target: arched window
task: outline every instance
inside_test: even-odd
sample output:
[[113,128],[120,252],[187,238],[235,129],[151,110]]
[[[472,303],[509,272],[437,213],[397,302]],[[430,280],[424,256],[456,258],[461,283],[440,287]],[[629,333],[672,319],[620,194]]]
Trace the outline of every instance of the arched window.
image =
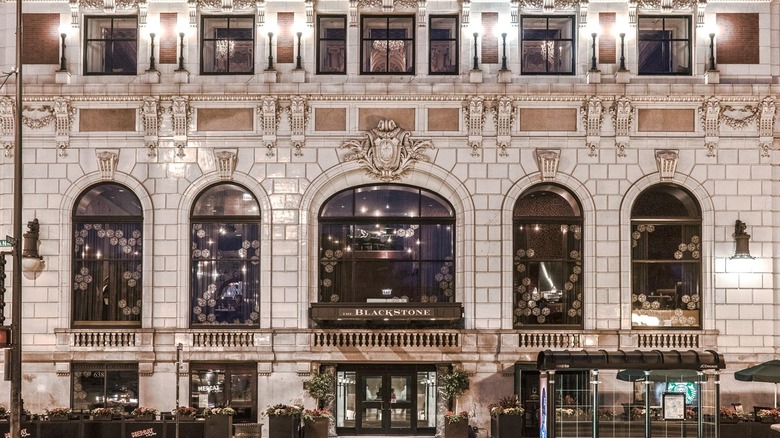
[[514,328],[541,325],[553,325],[582,326],[583,288],[582,239],[582,219],[581,208],[575,196],[560,186],[549,184],[542,184],[527,190],[516,202],[513,213],[513,243],[514,265],[513,277],[514,299]]
[[193,206],[191,217],[191,326],[215,324],[238,324],[255,326],[259,324],[260,254],[260,211],[257,199],[245,188],[229,182],[212,186],[199,195]]
[[73,296],[73,327],[106,325],[140,327],[142,300],[142,280],[143,214],[139,198],[129,189],[116,183],[101,183],[90,188],[81,194],[75,204],[73,212],[73,269],[72,274]]
[[390,301],[428,303],[455,301],[454,229],[455,221],[453,208],[448,202],[432,192],[401,185],[376,185],[342,191],[327,201],[322,208],[320,215],[320,251],[319,282],[320,302],[375,302]]
[[701,275],[702,267],[701,244],[701,210],[695,199],[687,190],[673,184],[657,184],[645,190],[637,199],[632,209],[631,222],[632,264],[632,327],[701,327]]

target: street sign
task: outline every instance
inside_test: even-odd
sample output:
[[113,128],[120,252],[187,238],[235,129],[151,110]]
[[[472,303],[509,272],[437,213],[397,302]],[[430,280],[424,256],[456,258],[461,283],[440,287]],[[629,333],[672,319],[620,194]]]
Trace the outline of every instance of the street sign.
[[12,247],[16,244],[16,239],[12,238],[12,237],[7,235],[5,240],[1,239],[0,240],[0,247]]

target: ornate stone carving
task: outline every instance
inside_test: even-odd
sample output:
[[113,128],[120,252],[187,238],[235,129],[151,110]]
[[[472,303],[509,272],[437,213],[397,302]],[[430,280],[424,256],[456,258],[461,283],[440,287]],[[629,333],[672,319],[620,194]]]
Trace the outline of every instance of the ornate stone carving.
[[759,144],[762,158],[771,156],[769,152],[773,142],[774,138],[773,134],[776,115],[776,107],[775,98],[768,96],[763,98],[759,105],[759,114],[760,116],[758,124]]
[[197,0],[187,0],[189,23],[190,27],[197,28],[197,12],[198,4]]
[[69,0],[69,7],[71,15],[71,25],[74,29],[79,27],[79,20],[80,12],[79,4],[78,0]]
[[724,105],[719,115],[721,122],[735,130],[745,129],[756,121],[759,116],[759,107],[750,105],[746,105],[741,108],[736,108],[730,105]]
[[148,156],[153,157],[157,156],[157,149],[159,142],[159,130],[161,115],[161,108],[157,97],[148,96],[144,98],[143,104],[141,110],[141,117],[143,128],[145,146],[148,150]]
[[9,97],[5,96],[0,99],[0,144],[4,148],[4,157],[11,157],[14,143],[15,131],[15,106],[14,101]]
[[630,132],[633,116],[633,108],[631,100],[625,96],[621,96],[615,99],[609,109],[615,131],[615,143],[618,150],[618,156],[622,157],[625,156],[625,149],[628,145],[630,137]]
[[235,169],[237,158],[236,152],[223,150],[221,151],[215,151],[214,156],[215,158],[216,168],[219,178],[223,180],[231,180]]
[[423,152],[433,146],[430,140],[416,140],[411,138],[411,133],[397,126],[393,120],[381,120],[375,128],[370,130],[363,139],[347,140],[340,147],[347,149],[351,152],[344,156],[344,162],[351,161],[356,161],[370,176],[386,182],[399,180],[410,171],[418,161],[428,162],[430,159]]
[[54,98],[53,111],[55,118],[55,141],[59,156],[63,157],[67,155],[67,150],[69,143],[70,132],[73,125],[73,120],[76,113],[76,109],[72,107],[71,103],[69,98],[61,97]]
[[512,26],[517,26],[519,23],[520,0],[510,0],[510,19]]
[[417,7],[418,27],[426,27],[427,13],[427,0],[417,0]]
[[494,122],[497,130],[496,137],[497,146],[500,150],[499,155],[503,157],[509,156],[506,151],[511,145],[511,132],[514,120],[515,120],[517,111],[513,104],[513,99],[507,96],[500,96],[494,109]]
[[350,27],[357,27],[357,19],[359,10],[365,8],[382,10],[381,12],[386,13],[395,12],[396,9],[408,9],[417,10],[420,0],[349,0],[349,15],[350,19],[349,24]]
[[599,146],[604,112],[604,107],[601,98],[596,96],[592,96],[581,103],[580,112],[586,135],[586,145],[590,150],[589,156],[596,156],[596,150]]
[[96,157],[99,174],[103,180],[113,180],[114,178],[116,167],[118,163],[118,153],[113,151],[96,151]]
[[181,158],[184,156],[184,149],[188,143],[188,135],[191,118],[193,110],[189,105],[187,96],[174,96],[172,99],[171,113],[172,117],[172,126],[174,147],[177,148],[177,156]]
[[274,150],[276,146],[279,112],[277,109],[277,97],[273,96],[264,96],[261,105],[258,109],[262,134],[263,143],[267,149],[266,156],[270,157],[274,156]]
[[542,181],[551,181],[555,180],[558,169],[560,154],[560,149],[535,149],[535,155]]
[[305,144],[305,133],[306,127],[310,114],[310,108],[305,97],[301,96],[292,96],[289,109],[289,120],[291,131],[291,141],[295,150],[295,156],[302,156],[302,149]]
[[679,156],[677,150],[656,150],[655,153],[657,168],[660,175],[660,181],[673,181]]
[[305,0],[306,22],[308,27],[313,27],[314,25],[314,17],[315,13],[314,6],[314,0]]
[[711,157],[715,155],[715,150],[719,141],[719,133],[720,119],[724,109],[721,107],[720,100],[713,95],[703,103],[699,109],[700,122],[705,135],[705,146],[707,149],[707,156]]
[[479,156],[483,138],[483,132],[485,121],[484,98],[480,96],[471,96],[469,100],[463,103],[464,119],[468,134],[468,144],[472,151],[471,155],[475,157]]
[[470,12],[471,2],[470,0],[461,0],[461,24],[464,29],[469,27]]
[[34,130],[42,128],[49,125],[54,119],[53,109],[50,105],[45,105],[38,107],[33,107],[26,104],[23,108],[22,123],[29,128]]
[[142,28],[146,27],[147,21],[147,11],[148,7],[147,0],[138,0],[138,26]]

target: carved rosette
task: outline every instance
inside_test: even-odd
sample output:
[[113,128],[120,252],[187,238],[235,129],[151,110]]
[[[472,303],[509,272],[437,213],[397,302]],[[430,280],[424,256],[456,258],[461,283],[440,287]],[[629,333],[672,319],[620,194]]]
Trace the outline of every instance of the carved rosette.
[[482,148],[483,132],[485,121],[485,117],[484,98],[480,96],[473,96],[463,103],[464,116],[464,120],[468,135],[468,143],[472,151],[471,155],[477,158],[480,154],[479,150]]
[[542,181],[551,181],[555,180],[557,174],[560,157],[560,149],[536,149],[534,153]]
[[14,101],[9,97],[5,96],[0,99],[0,144],[4,148],[4,157],[11,157],[14,143],[15,129],[15,106]]
[[656,162],[661,181],[673,181],[678,161],[679,155],[677,150],[656,150],[655,153]]
[[161,115],[161,108],[159,104],[159,98],[151,96],[144,98],[143,104],[141,108],[141,117],[144,135],[144,142],[145,146],[148,150],[148,157],[157,157],[157,148],[159,144],[159,130]]
[[177,157],[184,157],[184,149],[188,143],[188,133],[193,109],[189,106],[187,97],[183,96],[172,96],[171,115],[174,147],[177,149]]
[[776,115],[776,107],[775,98],[768,96],[763,98],[759,105],[759,114],[760,116],[758,124],[759,144],[762,157],[769,157],[770,153],[769,152],[773,142],[773,134]]
[[409,172],[418,161],[427,162],[431,160],[423,153],[426,149],[434,147],[430,140],[416,140],[411,137],[411,133],[397,126],[393,120],[383,120],[378,123],[377,127],[370,130],[363,139],[346,140],[340,147],[347,150],[351,151],[342,158],[344,162],[355,161],[366,171],[368,175],[385,182],[395,181],[399,180]]
[[214,156],[215,158],[216,168],[219,178],[223,180],[231,180],[236,166],[237,156],[235,152],[226,150],[215,151]]
[[302,149],[305,144],[305,133],[306,127],[310,114],[310,108],[305,97],[303,96],[292,96],[291,98],[289,110],[289,121],[291,129],[291,141],[295,150],[295,156],[302,156]]
[[69,139],[74,117],[76,113],[76,109],[72,107],[71,103],[69,98],[61,97],[54,98],[53,108],[53,112],[55,119],[55,142],[58,149],[58,155],[61,157],[67,156],[67,149],[69,146]]
[[612,104],[609,109],[615,131],[615,143],[618,150],[618,156],[625,157],[625,149],[628,145],[630,137],[630,132],[633,116],[633,107],[631,101],[625,96],[621,96],[612,102]]
[[595,96],[591,96],[581,104],[580,113],[585,131],[586,135],[586,145],[590,150],[589,156],[596,156],[596,150],[600,144],[601,130],[603,121],[604,107],[601,99]]
[[496,142],[500,151],[499,155],[503,157],[509,156],[506,151],[511,145],[511,132],[513,124],[517,111],[513,104],[513,99],[507,96],[500,96],[494,109],[494,121],[497,132]]
[[97,151],[96,154],[97,166],[102,180],[114,180],[115,172],[118,162],[118,153],[111,151]]
[[274,150],[276,146],[279,117],[280,113],[277,108],[277,97],[273,96],[264,96],[261,105],[258,109],[262,134],[263,143],[267,149],[266,156],[270,157],[274,156]]

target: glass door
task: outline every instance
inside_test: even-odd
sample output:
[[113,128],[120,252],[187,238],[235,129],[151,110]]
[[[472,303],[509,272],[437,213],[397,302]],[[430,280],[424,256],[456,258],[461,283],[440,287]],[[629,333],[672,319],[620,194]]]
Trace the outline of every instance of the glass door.
[[410,372],[366,372],[360,374],[360,384],[362,399],[356,420],[356,432],[360,434],[394,434],[411,433],[414,414],[416,410],[416,385],[415,374]]

